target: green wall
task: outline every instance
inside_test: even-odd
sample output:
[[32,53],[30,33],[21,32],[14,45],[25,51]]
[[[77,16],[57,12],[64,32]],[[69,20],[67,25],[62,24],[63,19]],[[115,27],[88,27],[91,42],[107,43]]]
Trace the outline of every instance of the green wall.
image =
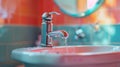
[[[69,33],[68,44],[69,45],[116,45],[114,46],[119,45],[120,45],[120,25],[118,24],[114,24],[116,25],[100,25],[100,26],[98,31],[95,30],[94,25],[85,25],[77,26],[79,25],[69,26],[60,26],[55,28],[57,31],[57,29],[60,30],[65,30]],[[80,26],[83,31],[85,35],[85,37],[83,38],[77,39],[76,41],[75,36],[76,35],[75,31],[78,27],[79,28]],[[63,45],[63,40],[59,41],[59,44],[62,45]]]
[[[21,63],[17,62],[10,58],[10,54],[13,49],[24,47],[30,47],[35,46],[35,41],[36,41],[38,36],[40,33],[40,28],[36,27],[28,26],[17,26],[5,25],[7,26],[0,27],[0,67],[14,67],[19,64]],[[54,30],[65,30],[69,33],[68,44],[69,45],[116,45],[114,46],[118,45],[119,47],[120,43],[120,25],[118,24],[114,24],[116,25],[101,25],[99,30],[96,32],[94,27],[92,26],[94,25],[85,25],[77,26],[79,25],[69,26],[54,26]],[[75,37],[75,30],[80,27],[81,27],[81,28],[85,34],[86,35],[85,38],[80,39],[76,40]],[[57,39],[57,38],[55,39],[59,40],[59,45],[63,45],[63,40],[61,39]]]
[[25,26],[14,26],[6,25],[8,26],[4,26],[0,28],[0,67],[14,67],[19,64],[21,64],[15,61],[10,58],[11,52],[13,49],[24,47],[28,47],[35,46],[35,41],[37,40],[37,36],[40,32],[39,28],[35,27]]

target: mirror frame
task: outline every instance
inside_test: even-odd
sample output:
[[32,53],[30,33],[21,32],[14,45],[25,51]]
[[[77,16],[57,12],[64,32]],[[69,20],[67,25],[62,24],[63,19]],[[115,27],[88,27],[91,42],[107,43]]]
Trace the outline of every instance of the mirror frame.
[[[95,12],[101,5],[102,7],[102,3],[103,4],[105,0],[100,0],[96,3],[96,7],[95,5],[92,9],[89,9],[86,11],[82,13],[77,14],[79,13],[73,14],[72,14],[64,10],[60,7],[56,1],[56,0],[53,1],[59,6],[59,7],[62,12],[73,17],[77,17],[80,18],[88,16]],[[84,14],[83,15],[83,13],[84,13]]]

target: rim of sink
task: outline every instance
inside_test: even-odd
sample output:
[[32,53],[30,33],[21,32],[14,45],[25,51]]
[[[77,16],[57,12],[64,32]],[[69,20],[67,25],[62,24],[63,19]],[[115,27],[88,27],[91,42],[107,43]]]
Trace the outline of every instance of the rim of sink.
[[[12,53],[15,52],[13,53],[17,53],[30,54],[30,55],[35,54],[35,55],[38,54],[44,54],[42,53],[47,54],[52,54],[50,55],[54,54],[53,55],[57,54],[62,55],[95,55],[104,54],[113,53],[120,52],[120,46],[102,46],[96,45],[98,46],[91,45],[93,46],[89,45],[84,45],[80,46],[66,46],[68,47],[64,46],[60,46],[48,47],[34,47],[20,48],[13,50]],[[80,51],[78,52],[74,52],[75,48],[75,47],[79,48]],[[62,50],[59,49],[65,49],[63,50],[66,51],[61,53],[60,51]],[[68,48],[72,48],[73,52],[68,51],[71,50]],[[56,51],[55,53],[56,48],[57,49],[58,49],[60,50]],[[50,51],[51,51],[51,50],[55,52],[53,52],[48,52]]]
[[[83,50],[83,53],[82,50],[80,54],[79,51],[74,53],[75,52],[71,53],[73,52],[65,53],[58,53],[52,52],[54,53],[48,52],[48,51],[52,49],[58,49],[66,48],[65,46],[55,46],[51,48],[49,47],[34,47],[22,48],[14,49],[12,52],[11,57],[16,60],[26,63],[37,64],[41,63],[52,64],[56,64],[54,63],[59,64],[57,63],[64,64],[87,64],[100,63],[104,63],[120,61],[120,46],[96,46],[92,45],[94,46],[82,45],[84,46],[67,46],[67,48],[75,48],[76,47],[80,49],[80,50],[85,49],[90,48],[88,49],[93,50],[93,52],[88,50],[87,51],[85,50],[86,51]],[[38,51],[37,52],[33,50],[38,50]],[[43,51],[38,52],[40,51],[39,50],[43,50]],[[42,49],[47,49],[47,51],[45,50]],[[94,50],[98,50],[99,51],[94,51]],[[80,62],[78,61],[83,60]],[[67,60],[67,61],[64,60],[68,59]],[[95,48],[97,49],[92,49]],[[59,51],[61,50],[57,50]],[[109,49],[106,49],[107,48]],[[103,50],[105,51],[102,51]],[[77,62],[74,62],[75,61]]]

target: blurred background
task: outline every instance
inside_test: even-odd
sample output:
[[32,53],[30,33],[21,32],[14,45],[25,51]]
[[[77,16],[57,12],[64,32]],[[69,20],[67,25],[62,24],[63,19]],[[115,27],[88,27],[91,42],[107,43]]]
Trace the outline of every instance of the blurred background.
[[[24,47],[29,47],[36,46],[36,42],[39,38],[38,37],[41,33],[40,31],[42,19],[41,16],[44,12],[48,12],[55,11],[60,13],[62,15],[56,16],[54,16],[53,21],[54,26],[54,30],[65,30],[69,33],[68,44],[69,45],[120,45],[120,35],[119,37],[120,29],[120,13],[119,15],[120,9],[120,0],[105,0],[105,2],[94,12],[88,16],[82,17],[83,18],[71,16],[63,12],[60,8],[54,1],[54,0],[12,0],[0,0],[0,67],[15,67],[21,63],[14,61],[10,58],[10,54],[13,49]],[[82,37],[78,37],[80,36],[76,33],[80,28],[84,34],[84,36]],[[63,42],[61,42],[62,40],[57,41],[58,46],[59,45],[63,45]]]

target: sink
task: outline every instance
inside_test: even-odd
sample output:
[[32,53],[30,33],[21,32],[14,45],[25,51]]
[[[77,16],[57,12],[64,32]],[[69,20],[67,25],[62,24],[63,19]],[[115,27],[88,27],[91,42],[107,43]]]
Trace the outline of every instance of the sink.
[[39,66],[44,67],[120,67],[120,47],[118,46],[66,46],[68,47],[62,46],[57,46],[55,47],[35,47],[21,48],[13,50],[11,56],[12,58],[25,64],[26,67],[41,67]]

